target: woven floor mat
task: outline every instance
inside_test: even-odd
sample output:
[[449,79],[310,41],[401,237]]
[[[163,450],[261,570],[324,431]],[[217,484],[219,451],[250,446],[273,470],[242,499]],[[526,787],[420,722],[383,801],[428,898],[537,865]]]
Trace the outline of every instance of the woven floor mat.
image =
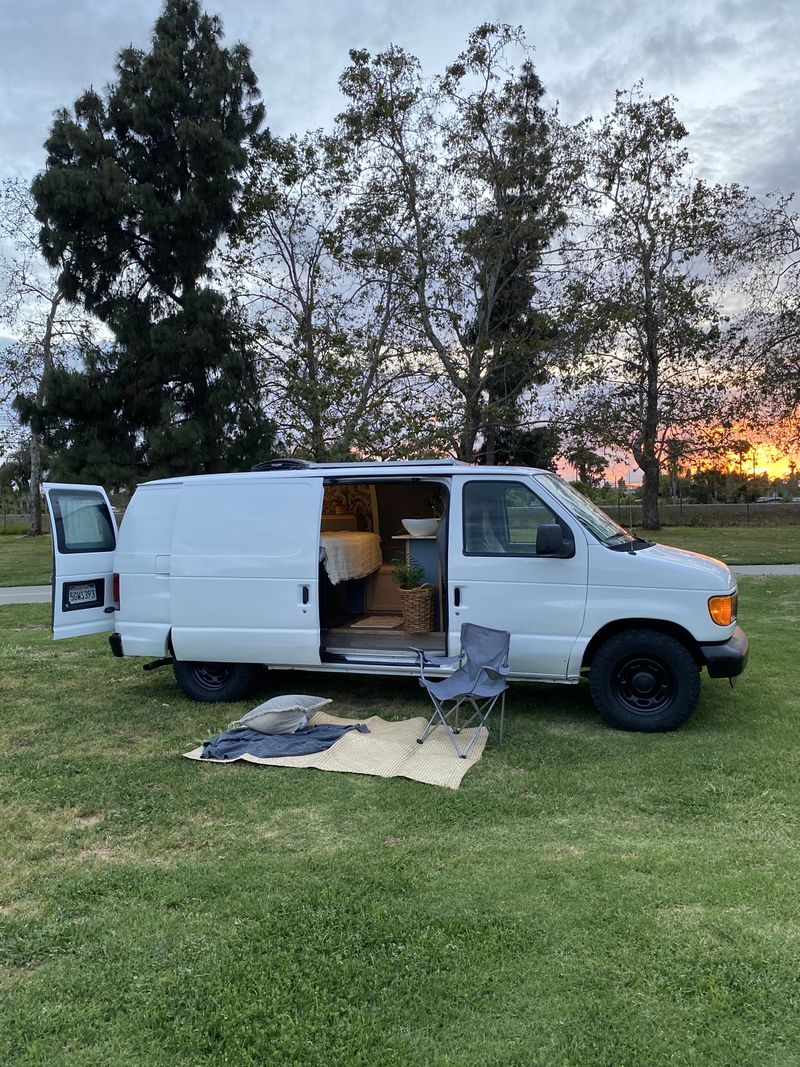
[[391,616],[371,615],[350,624],[351,629],[369,628],[374,629],[393,629],[401,627],[403,623],[402,616]]
[[[480,760],[489,734],[483,727],[468,757],[463,759],[456,755],[450,740],[441,727],[435,729],[423,745],[419,745],[416,740],[427,722],[421,717],[393,722],[375,716],[358,720],[341,718],[319,711],[308,721],[312,724],[348,725],[360,721],[368,726],[370,733],[349,732],[326,751],[303,756],[268,758],[259,758],[245,754],[240,760],[266,766],[307,768],[388,777],[404,777],[426,784],[457,789],[468,770]],[[201,760],[202,745],[184,754],[187,758],[207,763],[227,763],[236,761]],[[475,730],[466,728],[459,736],[459,744],[465,746]]]

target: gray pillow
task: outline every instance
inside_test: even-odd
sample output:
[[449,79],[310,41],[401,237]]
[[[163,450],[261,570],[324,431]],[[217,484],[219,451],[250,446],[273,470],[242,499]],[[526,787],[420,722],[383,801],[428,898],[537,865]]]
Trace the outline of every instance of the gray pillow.
[[265,734],[278,734],[293,733],[307,725],[308,714],[325,705],[331,703],[331,699],[302,695],[287,695],[273,698],[259,705],[233,724],[236,726],[249,728]]

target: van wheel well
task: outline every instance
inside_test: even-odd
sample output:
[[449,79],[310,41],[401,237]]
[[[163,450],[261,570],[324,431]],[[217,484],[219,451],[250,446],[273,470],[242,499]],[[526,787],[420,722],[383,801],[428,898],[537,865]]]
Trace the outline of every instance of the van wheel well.
[[669,635],[682,643],[690,653],[699,667],[703,665],[704,661],[697,642],[689,632],[679,625],[661,620],[631,618],[622,620],[616,620],[606,625],[593,636],[584,652],[581,667],[582,671],[588,670],[596,650],[610,638],[621,632],[634,629],[645,629]]

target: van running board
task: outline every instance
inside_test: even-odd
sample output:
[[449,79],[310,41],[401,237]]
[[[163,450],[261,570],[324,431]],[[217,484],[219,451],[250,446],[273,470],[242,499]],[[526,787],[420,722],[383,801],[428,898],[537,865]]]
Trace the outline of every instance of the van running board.
[[373,653],[355,653],[350,649],[347,654],[322,650],[320,658],[323,662],[370,666],[384,666],[391,665],[416,667],[418,660],[414,657],[410,658],[406,655],[386,655],[376,659]]

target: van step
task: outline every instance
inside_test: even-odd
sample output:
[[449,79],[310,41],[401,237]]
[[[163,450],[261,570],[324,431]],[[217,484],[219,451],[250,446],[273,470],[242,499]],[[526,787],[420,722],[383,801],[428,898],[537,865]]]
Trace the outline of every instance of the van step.
[[381,665],[390,662],[397,665],[410,666],[416,666],[417,660],[397,651],[381,651],[380,655],[376,655],[375,650],[338,649],[322,649],[321,654],[322,662],[373,665]]

